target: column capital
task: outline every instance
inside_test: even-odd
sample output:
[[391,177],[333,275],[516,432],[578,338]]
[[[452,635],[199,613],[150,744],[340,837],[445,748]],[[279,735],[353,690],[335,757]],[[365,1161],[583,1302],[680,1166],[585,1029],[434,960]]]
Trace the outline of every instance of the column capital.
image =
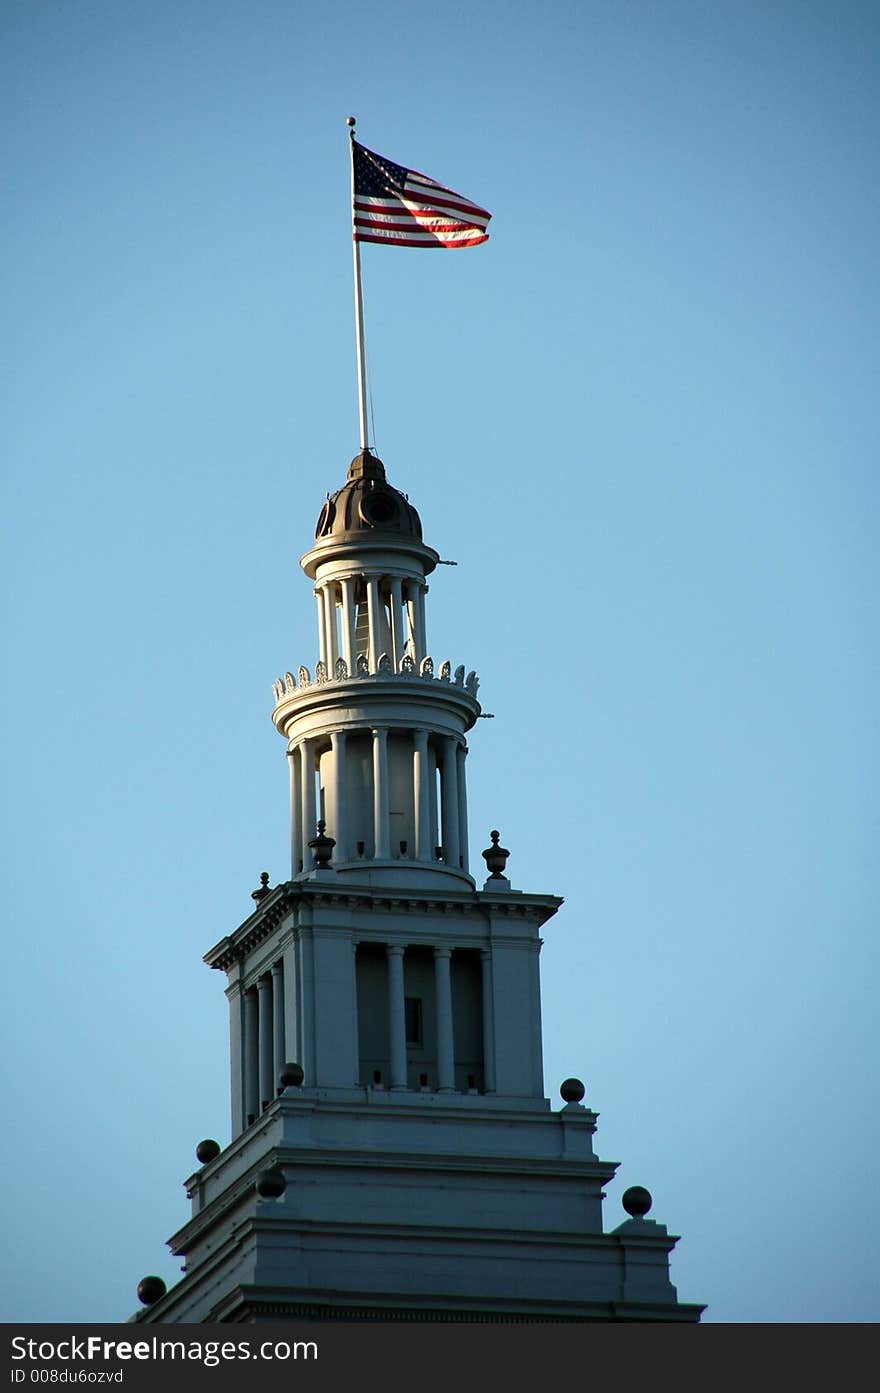
[[433,951],[435,960],[439,958],[451,958],[452,948],[446,945],[435,945]]
[[398,944],[386,943],[386,954],[389,956],[403,956],[405,952],[405,945]]

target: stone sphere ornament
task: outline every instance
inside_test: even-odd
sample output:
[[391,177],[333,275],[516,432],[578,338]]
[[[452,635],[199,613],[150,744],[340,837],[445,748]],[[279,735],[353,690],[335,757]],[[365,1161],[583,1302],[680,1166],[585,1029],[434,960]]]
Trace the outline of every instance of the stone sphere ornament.
[[166,1293],[166,1285],[163,1279],[154,1275],[148,1275],[141,1279],[137,1287],[137,1295],[139,1300],[143,1305],[152,1306]]
[[195,1149],[195,1153],[198,1160],[202,1165],[207,1164],[212,1161],[220,1154],[221,1148],[218,1142],[212,1139],[204,1139],[198,1143]]
[[258,1195],[264,1199],[278,1199],[283,1195],[286,1189],[286,1179],[280,1167],[274,1166],[260,1172],[257,1177],[255,1187]]
[[643,1186],[634,1186],[627,1189],[622,1197],[622,1205],[626,1212],[633,1218],[642,1219],[650,1210],[653,1204],[651,1193]]
[[565,1103],[581,1103],[585,1095],[585,1086],[583,1082],[576,1078],[572,1077],[564,1080],[559,1089],[560,1095]]
[[289,1087],[299,1087],[303,1084],[304,1078],[304,1071],[301,1065],[296,1062],[287,1062],[282,1067],[279,1073],[279,1086],[283,1089]]

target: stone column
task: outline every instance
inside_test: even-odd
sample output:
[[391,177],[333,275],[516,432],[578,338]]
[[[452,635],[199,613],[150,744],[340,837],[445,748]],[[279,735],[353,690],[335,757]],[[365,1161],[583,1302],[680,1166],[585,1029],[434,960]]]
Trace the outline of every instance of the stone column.
[[443,946],[435,946],[434,954],[436,1007],[438,1091],[447,1093],[455,1089],[451,980],[450,969],[451,949]]
[[420,658],[426,655],[428,651],[427,642],[425,608],[425,599],[428,587],[425,583],[420,583],[418,587],[416,604],[417,614],[417,644],[420,654]]
[[313,870],[313,858],[308,843],[316,834],[316,805],[314,759],[314,741],[310,738],[302,741],[299,747],[301,764],[302,818],[302,836],[301,851],[303,871]]
[[484,1092],[493,1093],[496,1087],[495,1074],[494,1009],[494,1001],[491,948],[483,946],[480,950],[481,963],[482,993],[483,1074],[484,1078]]
[[319,659],[327,665],[327,649],[324,616],[324,605],[322,591],[316,588],[314,592],[317,608],[317,616],[319,643]]
[[414,730],[413,735],[414,824],[415,838],[415,856],[417,860],[429,861],[433,859],[433,851],[430,812],[430,771],[428,757],[428,738],[425,730]]
[[436,848],[440,839],[437,821],[437,806],[438,802],[437,793],[437,761],[436,750],[433,745],[429,745],[428,758],[429,784],[429,808],[430,844],[429,859],[435,860]]
[[291,931],[284,944],[282,977],[284,988],[284,1045],[285,1063],[288,1059],[299,1062],[305,1068],[304,1056],[301,1041],[302,1037],[303,1003],[303,986],[299,969],[300,965],[300,951],[297,931]]
[[417,629],[417,582],[407,580],[404,591],[404,599],[409,640],[411,645],[410,649],[417,669],[421,659],[426,655],[420,650]]
[[272,979],[268,973],[264,973],[258,980],[259,1048],[259,1088],[260,1112],[264,1105],[271,1101],[274,1095],[273,1074],[273,1028]]
[[441,838],[444,864],[456,869],[460,867],[460,849],[457,762],[457,742],[453,736],[446,736],[443,742],[441,781]]
[[390,604],[392,647],[392,665],[395,672],[399,671],[400,663],[405,651],[405,640],[403,618],[402,595],[402,578],[396,577],[390,580]]
[[334,588],[330,581],[323,588],[326,661],[329,679],[335,676],[335,665],[339,655],[338,644],[338,637]]
[[225,993],[229,1004],[230,1071],[231,1093],[231,1133],[233,1140],[246,1126],[244,1095],[244,1045],[243,994],[241,988],[241,962],[232,965]]
[[379,593],[379,582],[377,578],[369,578],[367,584],[369,637],[368,660],[370,673],[375,673],[378,669],[379,648],[381,631],[380,622],[381,607]]
[[467,747],[459,744],[457,752],[457,777],[460,865],[465,872],[469,872],[468,833],[467,806],[466,766]]
[[387,729],[377,728],[372,730],[373,740],[374,829],[374,854],[376,858],[388,858],[390,854],[389,837],[389,803],[387,741]]
[[347,667],[349,676],[353,676],[356,669],[356,651],[355,638],[356,616],[354,597],[354,579],[348,578],[341,582],[342,589],[343,639],[343,654]]
[[290,783],[290,837],[291,859],[291,877],[296,876],[302,868],[302,827],[301,822],[302,806],[301,754],[298,747],[292,747],[288,752]]
[[329,829],[336,842],[333,855],[334,862],[348,860],[349,854],[346,813],[346,768],[345,764],[346,744],[346,735],[344,731],[331,732],[334,825]]
[[404,1090],[407,1086],[407,1071],[404,990],[404,946],[389,943],[386,947],[388,974],[389,1034],[390,1046],[390,1088]]
[[279,1085],[279,1075],[285,1061],[285,1011],[283,961],[279,959],[272,967],[273,1048],[273,1081],[272,1097],[276,1096]]
[[315,1024],[314,954],[313,931],[310,927],[300,929],[297,938],[296,980],[298,995],[299,1023],[299,1036],[298,1043],[300,1051],[299,1062],[304,1071],[305,1079],[310,1086],[318,1085],[317,1063],[315,1044],[316,1029]]
[[256,987],[249,987],[244,994],[244,1125],[249,1126],[249,1119],[255,1120],[259,1115],[259,1048],[258,1025],[258,999]]

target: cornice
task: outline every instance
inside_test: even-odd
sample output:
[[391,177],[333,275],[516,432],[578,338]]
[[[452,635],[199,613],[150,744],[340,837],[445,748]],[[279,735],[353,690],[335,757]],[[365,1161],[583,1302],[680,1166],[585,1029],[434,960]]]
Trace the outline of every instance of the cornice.
[[[577,1183],[590,1179],[604,1185],[613,1180],[619,1163],[602,1161],[594,1157],[581,1158],[557,1156],[553,1157],[493,1154],[482,1152],[459,1154],[446,1151],[430,1152],[404,1152],[393,1149],[340,1148],[331,1150],[325,1146],[290,1146],[282,1142],[273,1147],[273,1165],[319,1168],[323,1171],[355,1169],[365,1175],[378,1172],[475,1175],[505,1178],[512,1176],[545,1179],[549,1178]],[[639,1235],[650,1245],[656,1235]]]
[[213,1308],[208,1319],[213,1322],[242,1323],[265,1319],[282,1319],[301,1322],[459,1324],[581,1324],[620,1321],[635,1322],[697,1322],[705,1306],[672,1302],[576,1300],[536,1300],[523,1297],[483,1298],[425,1293],[381,1292],[359,1293],[291,1286],[281,1289],[242,1283]]
[[326,881],[318,879],[286,882],[276,886],[257,908],[232,934],[223,938],[204,955],[203,961],[211,967],[226,970],[236,962],[244,960],[298,906],[311,904],[338,907],[347,911],[422,915],[431,913],[457,917],[490,916],[543,925],[564,902],[559,896],[504,892],[419,889],[418,893],[409,893],[397,887],[359,887],[340,883],[329,873]]
[[235,962],[242,959],[277,928],[289,911],[290,903],[286,892],[292,888],[290,883],[282,883],[274,888],[260,903],[256,910],[230,935],[225,936],[203,956],[203,961],[211,967],[226,970]]

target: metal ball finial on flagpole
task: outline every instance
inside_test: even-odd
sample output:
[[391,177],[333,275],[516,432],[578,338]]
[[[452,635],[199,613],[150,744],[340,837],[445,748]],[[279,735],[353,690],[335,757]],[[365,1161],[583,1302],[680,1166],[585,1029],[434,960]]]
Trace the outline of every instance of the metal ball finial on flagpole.
[[356,120],[355,116],[348,116],[346,122],[349,131],[351,167],[352,224],[356,343],[357,359],[360,450],[367,450],[365,356],[360,253],[359,242],[355,234],[355,183],[354,138]]

